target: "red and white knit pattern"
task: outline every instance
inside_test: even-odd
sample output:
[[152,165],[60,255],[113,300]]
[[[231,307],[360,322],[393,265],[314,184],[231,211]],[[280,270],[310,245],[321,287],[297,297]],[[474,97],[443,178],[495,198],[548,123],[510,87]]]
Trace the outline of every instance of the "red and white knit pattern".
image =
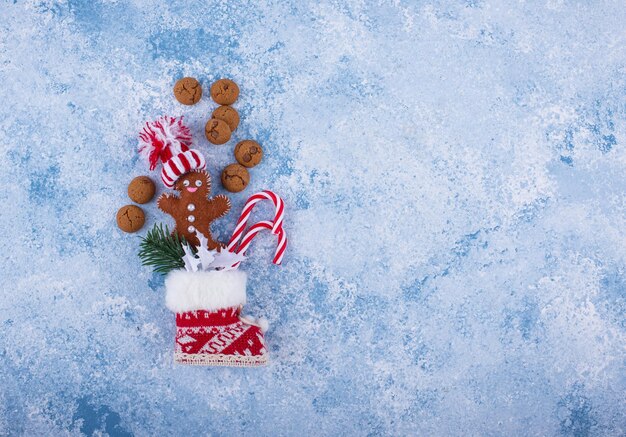
[[[177,179],[182,175],[196,169],[204,169],[206,166],[205,157],[197,151],[193,149],[189,149],[165,161],[162,166],[161,177],[165,185],[169,187],[172,187]],[[181,147],[182,150],[185,147]]]
[[233,307],[214,311],[206,311],[200,310],[176,314],[176,333],[175,362],[182,364],[227,366],[238,366],[242,367],[263,365],[267,363],[268,358],[263,334],[259,326],[248,323],[240,318],[241,307]]

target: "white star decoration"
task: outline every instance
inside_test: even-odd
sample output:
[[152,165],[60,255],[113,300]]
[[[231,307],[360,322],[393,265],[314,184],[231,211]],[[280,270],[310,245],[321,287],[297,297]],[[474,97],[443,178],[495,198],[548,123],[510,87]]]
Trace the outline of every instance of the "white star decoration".
[[216,269],[227,270],[235,269],[234,265],[246,259],[246,257],[242,255],[224,249],[220,252],[217,252],[215,256],[215,260],[212,262],[211,267]]
[[231,252],[226,249],[219,250],[209,250],[206,237],[197,231],[195,232],[200,244],[197,248],[197,252],[195,255],[190,246],[184,244],[183,249],[185,254],[182,258],[185,265],[185,269],[191,272],[195,272],[199,270],[229,270],[236,269],[240,263],[247,258],[245,256]]
[[185,254],[182,258],[185,265],[185,269],[188,271],[194,272],[198,270],[198,265],[200,264],[200,260],[195,257],[191,248],[187,245],[183,245],[183,249]]
[[200,244],[197,249],[197,255],[200,261],[203,270],[207,270],[213,261],[215,257],[214,255],[215,251],[208,251],[207,239],[204,235],[196,231],[196,235],[199,240]]

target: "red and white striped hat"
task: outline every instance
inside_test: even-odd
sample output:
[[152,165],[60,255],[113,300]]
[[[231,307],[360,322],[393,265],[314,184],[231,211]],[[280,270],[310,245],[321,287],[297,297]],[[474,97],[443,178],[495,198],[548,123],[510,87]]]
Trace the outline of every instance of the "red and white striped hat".
[[206,164],[204,156],[196,150],[190,148],[192,142],[189,128],[183,124],[183,117],[178,118],[163,116],[152,122],[147,122],[140,136],[140,145],[139,150],[140,154],[147,158],[150,164],[150,170],[154,170],[160,158],[162,165],[161,178],[167,187],[171,188],[179,177],[193,170],[205,168]]

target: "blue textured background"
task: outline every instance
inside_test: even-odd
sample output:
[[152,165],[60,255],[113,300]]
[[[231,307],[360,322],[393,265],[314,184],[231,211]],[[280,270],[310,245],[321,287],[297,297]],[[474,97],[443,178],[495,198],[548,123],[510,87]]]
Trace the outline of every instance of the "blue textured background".
[[[466,1],[244,2],[66,1],[1,2],[0,11],[0,254],[0,435],[296,435],[456,435],[617,436],[626,434],[626,194],[626,7],[623,1]],[[262,187],[276,190],[288,201],[287,229],[292,240],[282,269],[270,265],[273,240],[257,241],[245,266],[251,275],[248,314],[268,316],[271,365],[257,370],[173,366],[173,317],[164,307],[162,278],[139,265],[137,236],[120,233],[115,224],[115,210],[129,202],[125,190],[130,178],[148,171],[136,154],[137,134],[143,122],[163,114],[186,115],[215,181],[239,139],[256,138],[265,147],[266,160],[252,172],[252,187],[232,197],[235,210],[215,228],[225,239],[246,197]],[[172,97],[173,82],[184,74],[200,78],[206,94],[211,81],[224,75],[239,82],[242,123],[229,144],[215,147],[203,140],[203,125],[214,105],[207,97],[194,107],[181,107]],[[148,224],[166,220],[153,203],[147,206]]]

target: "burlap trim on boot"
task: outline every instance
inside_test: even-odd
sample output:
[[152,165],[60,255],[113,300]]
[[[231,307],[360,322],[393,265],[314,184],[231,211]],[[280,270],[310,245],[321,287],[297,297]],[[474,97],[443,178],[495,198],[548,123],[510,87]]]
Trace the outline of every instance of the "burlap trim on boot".
[[267,364],[268,360],[268,355],[266,354],[253,356],[239,355],[211,354],[197,354],[175,353],[174,358],[176,363],[181,364],[195,365],[216,366],[250,367],[262,366]]

